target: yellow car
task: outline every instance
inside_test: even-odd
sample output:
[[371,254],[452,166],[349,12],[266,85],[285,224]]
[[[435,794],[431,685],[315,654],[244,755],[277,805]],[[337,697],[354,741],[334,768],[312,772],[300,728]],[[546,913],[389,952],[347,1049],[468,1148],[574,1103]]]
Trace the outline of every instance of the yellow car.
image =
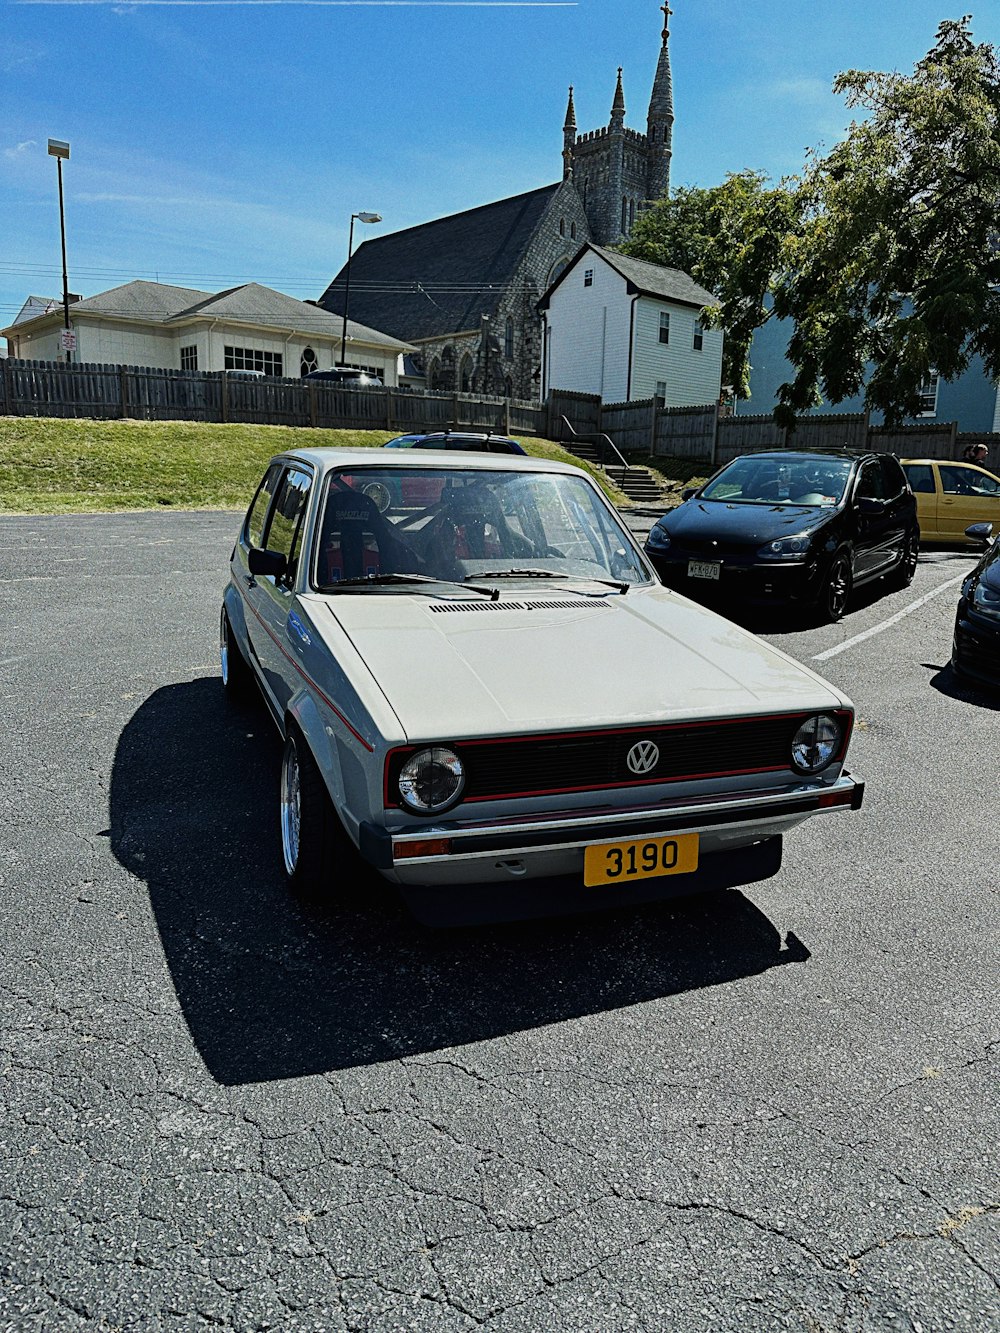
[[929,459],[903,459],[902,466],[916,499],[921,540],[969,545],[978,544],[966,535],[966,528],[973,523],[992,522],[996,531],[1000,531],[1000,477],[975,464]]

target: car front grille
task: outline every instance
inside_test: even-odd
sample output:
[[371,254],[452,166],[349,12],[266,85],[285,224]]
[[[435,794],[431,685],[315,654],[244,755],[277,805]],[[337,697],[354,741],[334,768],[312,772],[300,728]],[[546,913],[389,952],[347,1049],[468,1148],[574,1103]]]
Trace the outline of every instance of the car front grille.
[[[772,716],[544,736],[529,736],[491,741],[439,742],[455,750],[465,766],[467,778],[463,802],[644,785],[790,769],[791,739],[811,712]],[[405,761],[424,746],[411,746],[391,752],[387,759],[385,805],[398,806],[398,776]],[[652,742],[660,752],[654,766],[638,774],[627,765],[631,749],[642,742]]]

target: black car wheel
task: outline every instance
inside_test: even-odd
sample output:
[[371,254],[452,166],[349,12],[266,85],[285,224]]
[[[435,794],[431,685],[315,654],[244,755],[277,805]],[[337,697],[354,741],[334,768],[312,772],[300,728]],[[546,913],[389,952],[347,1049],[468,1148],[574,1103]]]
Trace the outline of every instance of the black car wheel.
[[294,725],[289,725],[282,760],[280,790],[280,823],[284,866],[292,888],[304,898],[329,902],[337,899],[338,864],[347,852],[349,840],[334,810],[323,778],[302,734]]
[[816,609],[823,623],[833,623],[839,621],[845,613],[849,602],[853,585],[853,562],[850,548],[845,546],[838,549],[830,564],[825,582],[817,598]]
[[227,611],[223,607],[220,618],[220,666],[223,687],[227,695],[235,701],[248,701],[255,696],[255,681],[252,670],[245,658],[233,633]]
[[905,538],[899,563],[889,576],[894,586],[901,589],[909,587],[913,580],[917,568],[919,549],[919,532],[911,531]]

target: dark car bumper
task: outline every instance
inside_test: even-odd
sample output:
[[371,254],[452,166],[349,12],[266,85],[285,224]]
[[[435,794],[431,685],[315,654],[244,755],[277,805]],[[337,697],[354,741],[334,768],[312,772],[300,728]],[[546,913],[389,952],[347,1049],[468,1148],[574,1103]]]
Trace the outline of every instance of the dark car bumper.
[[1000,686],[1000,625],[960,610],[956,620],[953,644],[952,663],[958,672],[990,685]]
[[690,576],[691,561],[715,563],[711,556],[690,554],[663,556],[646,549],[646,553],[664,584],[698,601],[737,601],[765,604],[779,602],[806,602],[815,598],[819,584],[817,564],[813,561],[762,561],[732,556],[720,556],[717,561],[720,566],[718,579]]

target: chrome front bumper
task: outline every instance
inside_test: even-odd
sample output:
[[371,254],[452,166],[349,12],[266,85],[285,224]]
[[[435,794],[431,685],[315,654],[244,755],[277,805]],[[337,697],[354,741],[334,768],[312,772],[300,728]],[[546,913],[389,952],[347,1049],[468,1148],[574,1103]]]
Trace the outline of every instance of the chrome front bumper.
[[[584,848],[591,845],[690,832],[698,832],[703,856],[731,850],[783,834],[813,815],[827,811],[861,808],[865,783],[845,773],[828,785],[794,782],[781,787],[686,798],[650,806],[602,807],[484,821],[442,821],[422,827],[392,830],[366,822],[360,826],[360,852],[389,879],[403,885],[443,885],[482,882],[507,882],[519,878],[582,873]],[[424,850],[429,842],[438,846]]]

